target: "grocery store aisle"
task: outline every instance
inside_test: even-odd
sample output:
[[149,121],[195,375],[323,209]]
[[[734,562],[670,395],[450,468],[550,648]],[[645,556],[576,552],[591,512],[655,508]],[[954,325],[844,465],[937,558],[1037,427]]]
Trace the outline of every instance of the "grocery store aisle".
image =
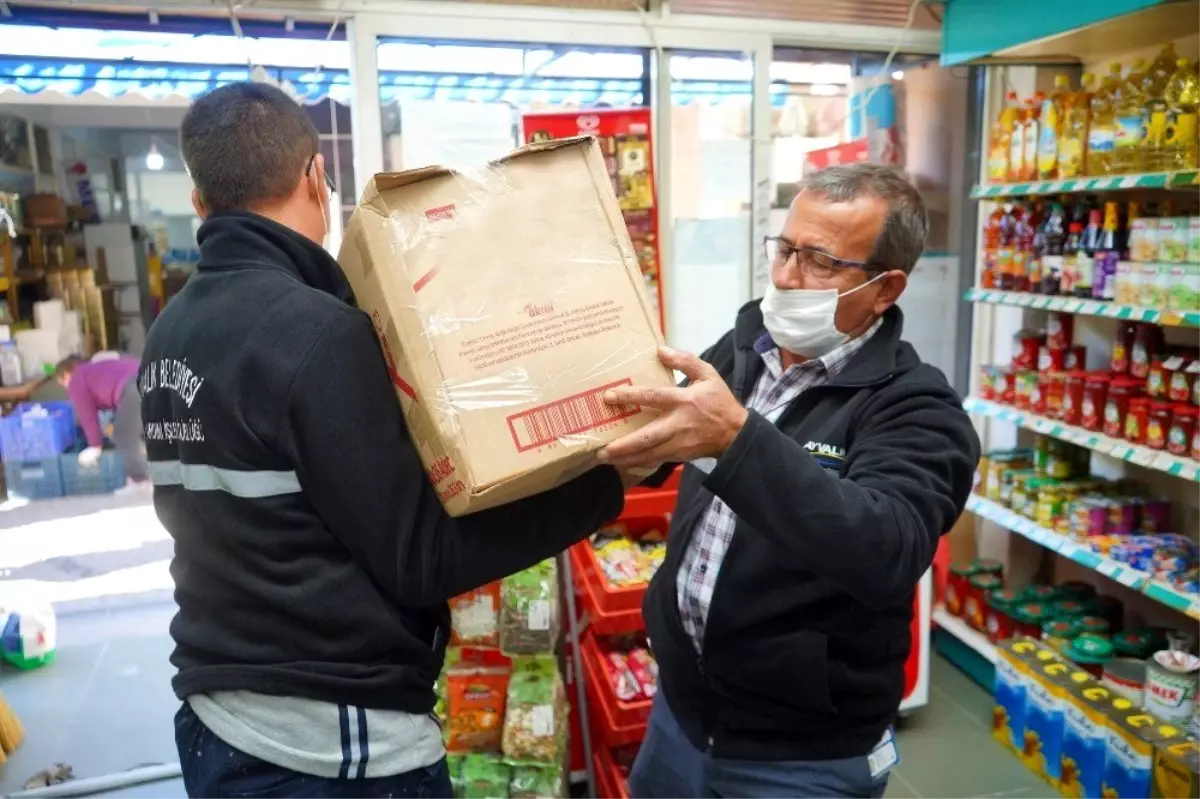
[[931,656],[931,704],[903,722],[896,734],[901,762],[892,776],[885,796],[897,799],[912,797],[1035,797],[1052,795],[1052,790],[990,737],[991,696],[940,655]]

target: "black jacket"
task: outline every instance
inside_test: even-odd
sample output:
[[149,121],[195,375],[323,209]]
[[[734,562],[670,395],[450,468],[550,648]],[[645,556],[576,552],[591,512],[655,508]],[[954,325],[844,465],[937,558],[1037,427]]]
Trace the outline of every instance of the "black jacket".
[[224,214],[211,217],[199,230],[200,261],[197,271],[154,324],[148,336],[139,381],[156,512],[176,543],[172,567],[179,611],[172,622],[176,695],[239,689],[419,713],[430,712],[448,634],[448,598],[551,557],[620,513],[623,500],[621,481],[613,469],[598,469],[541,496],[454,520],[444,512],[411,442],[368,316],[357,309],[337,263],[319,246],[283,226],[252,214]]
[[[902,314],[896,307],[887,312],[882,326],[832,382],[803,392],[773,425],[755,412],[710,474],[686,465],[669,534],[666,560],[644,598],[644,618],[661,673],[661,691],[691,742],[721,758],[756,760],[816,760],[866,755],[892,722],[902,696],[916,584],[931,564],[939,536],[951,529],[966,503],[981,446],[960,400],[937,369],[922,363],[911,346],[901,340]],[[677,576],[690,538],[714,493],[739,516],[736,530],[718,576],[700,655],[683,627],[678,609]],[[734,329],[703,356],[745,402],[765,366],[753,345],[765,332],[757,302],[742,308]]]

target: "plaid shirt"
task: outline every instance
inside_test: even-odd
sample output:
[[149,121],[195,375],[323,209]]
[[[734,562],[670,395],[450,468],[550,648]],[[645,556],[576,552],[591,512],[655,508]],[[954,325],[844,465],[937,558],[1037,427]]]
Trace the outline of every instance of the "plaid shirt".
[[[735,532],[737,517],[725,503],[715,496],[698,522],[683,557],[677,576],[677,589],[681,619],[684,628],[691,637],[698,651],[702,648],[705,626],[720,567]],[[774,423],[788,406],[806,390],[827,383],[842,371],[852,356],[864,346],[880,327],[881,319],[864,334],[846,343],[822,357],[791,366],[784,370],[778,349],[768,335],[764,334],[755,344],[755,349],[763,359],[765,368],[754,387],[745,406]]]

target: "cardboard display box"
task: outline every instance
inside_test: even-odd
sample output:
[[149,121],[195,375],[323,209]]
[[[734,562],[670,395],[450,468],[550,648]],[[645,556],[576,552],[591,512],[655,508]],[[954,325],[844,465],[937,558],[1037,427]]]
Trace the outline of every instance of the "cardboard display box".
[[496,162],[466,174],[437,166],[375,177],[367,187],[346,231],[338,259],[361,306],[374,322],[411,433],[430,478],[450,515],[459,516],[550,489],[592,467],[599,448],[649,422],[650,412],[637,407],[612,408],[601,401],[602,391],[616,385],[673,386],[673,377],[658,361],[656,349],[663,342],[608,175],[595,140],[585,137],[529,145]]

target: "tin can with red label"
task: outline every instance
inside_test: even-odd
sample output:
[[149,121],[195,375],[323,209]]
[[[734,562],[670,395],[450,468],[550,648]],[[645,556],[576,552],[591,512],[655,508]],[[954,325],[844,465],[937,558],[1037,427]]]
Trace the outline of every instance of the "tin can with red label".
[[995,368],[993,388],[995,401],[1005,404],[1013,405],[1015,397],[1015,389],[1013,373],[1012,369],[1003,367]]
[[1028,331],[1020,331],[1014,337],[1011,367],[1018,371],[1030,370],[1036,368],[1041,344],[1041,337],[1035,333]]
[[1039,348],[1038,363],[1037,367],[1039,372],[1059,372],[1064,371],[1067,358],[1067,350],[1059,349],[1052,349],[1044,345]]
[[1065,370],[1082,370],[1086,369],[1086,346],[1080,345],[1076,345],[1066,349],[1065,360]]
[[1021,410],[1031,410],[1033,394],[1037,393],[1039,374],[1035,371],[1022,371],[1015,374],[1014,379],[1015,384],[1014,395],[1014,406]]
[[1073,315],[1064,313],[1052,312],[1048,314],[1046,330],[1046,344],[1052,349],[1065,350],[1073,346]]

